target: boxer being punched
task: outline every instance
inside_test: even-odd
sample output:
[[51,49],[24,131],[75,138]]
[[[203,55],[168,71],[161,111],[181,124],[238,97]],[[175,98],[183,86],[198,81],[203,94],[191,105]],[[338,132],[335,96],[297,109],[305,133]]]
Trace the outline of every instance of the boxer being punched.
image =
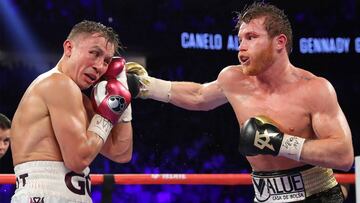
[[173,82],[161,80],[148,76],[137,63],[128,67],[128,81],[134,81],[130,87],[138,87],[138,97],[155,99],[159,101],[168,102],[180,107],[191,110],[210,110],[227,102],[231,104],[241,128],[240,132],[239,149],[242,154],[246,156],[253,169],[253,184],[255,192],[254,202],[343,202],[343,196],[335,179],[331,168],[347,171],[351,168],[354,157],[350,130],[346,119],[338,103],[335,91],[331,84],[326,80],[291,64],[289,57],[292,47],[292,30],[288,19],[284,13],[275,6],[263,3],[254,3],[238,15],[238,36],[240,41],[238,56],[241,65],[231,65],[222,70],[215,81],[204,84],[200,84],[189,82]]
[[[92,202],[90,195],[91,187],[88,167],[99,152],[115,162],[127,162],[131,159],[132,151],[132,133],[130,103],[131,96],[127,88],[126,75],[124,68],[125,60],[121,58],[112,58],[119,46],[117,34],[110,28],[98,23],[90,21],[84,21],[75,25],[63,44],[64,53],[62,57],[54,68],[36,78],[30,85],[24,94],[19,104],[13,119],[11,139],[11,144],[17,188],[11,202]],[[90,98],[82,94],[82,90],[88,88],[95,84]],[[98,82],[102,75],[106,80]]]

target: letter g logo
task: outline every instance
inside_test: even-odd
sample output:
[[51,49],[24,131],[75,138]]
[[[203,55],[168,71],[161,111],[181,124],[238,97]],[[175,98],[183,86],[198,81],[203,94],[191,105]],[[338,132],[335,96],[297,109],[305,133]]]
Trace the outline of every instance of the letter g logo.
[[[90,185],[89,181],[90,179],[89,175],[85,177],[83,173],[79,174],[78,174],[74,172],[70,172],[65,175],[65,182],[68,189],[74,193],[80,195],[85,195],[85,189],[86,187],[86,191],[90,196]],[[77,182],[79,186],[75,186],[74,187],[73,182]]]

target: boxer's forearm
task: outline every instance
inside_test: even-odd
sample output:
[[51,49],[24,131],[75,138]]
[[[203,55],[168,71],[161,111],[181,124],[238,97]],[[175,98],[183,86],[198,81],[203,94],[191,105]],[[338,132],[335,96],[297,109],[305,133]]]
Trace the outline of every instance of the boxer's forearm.
[[206,106],[207,106],[206,100],[205,102],[201,93],[202,85],[197,83],[189,82],[172,82],[170,93],[170,98],[169,102],[174,105],[185,109],[192,110],[207,110]]
[[204,85],[192,82],[180,82],[168,81],[152,77],[146,77],[149,83],[142,88],[142,93],[140,97],[147,99],[151,99],[167,103],[170,103],[174,105],[185,109],[194,110],[207,110],[207,106],[210,104],[211,100],[205,100],[203,94]]
[[127,65],[127,74],[129,90],[132,94],[133,98],[151,99],[167,103],[171,103],[179,107],[191,110],[210,110],[227,102],[227,100],[216,81],[204,84],[202,84],[191,82],[174,82],[156,78],[148,75],[146,69],[139,64],[130,61]]
[[125,163],[130,161],[132,156],[133,144],[133,133],[132,126],[131,122],[122,122],[115,125],[109,137],[105,143],[101,150],[101,154],[114,161],[120,163]]
[[104,143],[103,139],[95,133],[91,131],[87,131],[83,136],[73,136],[71,140],[68,141],[68,144],[64,145],[60,145],[63,160],[67,168],[80,174],[84,169],[90,165],[100,151]]
[[300,162],[301,161],[314,165],[318,165],[323,167],[327,167],[340,170],[347,171],[351,168],[354,158],[354,153],[351,146],[346,140],[341,140],[332,138],[330,139],[308,140],[305,141],[301,154]]
[[140,92],[139,97],[145,99],[151,99],[167,103],[170,103],[174,105],[185,109],[192,110],[205,111],[213,109],[227,102],[227,99],[218,86],[216,81],[208,83],[202,84],[191,82],[182,82],[168,81],[152,77],[146,76],[142,78],[142,80],[139,92]]
[[185,109],[192,110],[198,110],[205,111],[213,109],[227,102],[225,95],[221,92],[217,85],[215,81],[210,83],[202,84],[190,82],[172,82],[170,94],[170,103]]

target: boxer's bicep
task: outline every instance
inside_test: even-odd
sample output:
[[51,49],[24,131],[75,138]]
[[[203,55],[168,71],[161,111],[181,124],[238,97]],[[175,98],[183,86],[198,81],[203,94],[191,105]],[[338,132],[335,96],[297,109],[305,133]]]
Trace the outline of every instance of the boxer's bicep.
[[311,109],[312,126],[315,132],[317,137],[321,139],[325,138],[329,138],[340,139],[346,142],[351,136],[351,132],[345,117],[339,105],[334,88],[326,81],[321,82],[315,82],[318,84],[313,88],[317,89],[317,95],[313,97],[311,102],[312,110]]
[[64,159],[71,155],[74,150],[79,148],[79,146],[86,138],[86,127],[87,117],[85,109],[82,102],[82,95],[80,90],[73,84],[67,82],[61,81],[55,82],[51,87],[46,93],[46,97],[45,100],[48,107],[52,127],[62,153]]
[[351,132],[345,117],[337,101],[336,94],[331,84],[324,80],[320,79],[319,81],[315,81],[314,86],[312,86],[311,99],[309,103],[311,107],[311,124],[316,136],[315,138],[306,140],[303,147],[302,154],[302,160],[308,163],[321,166],[342,170],[347,170],[351,167],[353,160],[353,150],[351,138]]

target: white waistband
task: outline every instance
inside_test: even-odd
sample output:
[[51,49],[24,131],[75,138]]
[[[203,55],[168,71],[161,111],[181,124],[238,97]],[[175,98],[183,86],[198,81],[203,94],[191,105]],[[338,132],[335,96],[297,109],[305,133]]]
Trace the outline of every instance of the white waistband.
[[[56,161],[30,161],[32,162],[27,162],[19,164],[14,167],[14,171],[16,176],[24,173],[47,173],[56,175],[65,174],[71,171],[65,167],[64,162]],[[83,172],[85,176],[89,174],[90,170],[88,167],[87,168],[83,170]]]
[[16,187],[15,196],[27,195],[28,196],[39,196],[43,197],[52,196],[56,196],[71,200],[76,200],[76,202],[92,202],[88,191],[91,187],[91,182],[89,176],[90,169],[87,167],[82,174],[77,174],[66,168],[63,162],[55,161],[32,161],[16,165],[14,169],[16,177]]

